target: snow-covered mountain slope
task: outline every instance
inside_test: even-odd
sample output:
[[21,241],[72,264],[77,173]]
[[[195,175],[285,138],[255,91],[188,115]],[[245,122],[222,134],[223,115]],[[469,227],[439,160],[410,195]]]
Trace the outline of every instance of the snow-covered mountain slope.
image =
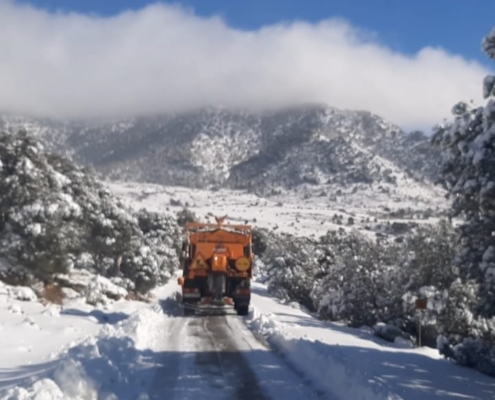
[[[200,392],[203,399],[236,398],[276,400],[324,399],[335,400],[418,400],[438,398],[451,399],[487,399],[495,397],[495,384],[492,378],[440,359],[435,350],[413,347],[404,343],[389,343],[378,339],[367,329],[351,329],[338,324],[318,321],[294,304],[284,304],[271,297],[262,284],[255,283],[250,316],[241,318],[233,313],[215,316],[183,317],[175,301],[176,283],[172,282],[155,290],[156,300],[151,304],[117,301],[105,309],[86,307],[73,303],[57,310],[38,304],[28,304],[11,297],[4,299],[0,296],[0,338],[16,345],[0,347],[0,400],[28,400],[43,399],[60,400],[133,399],[148,400],[165,398],[176,399],[195,399]],[[30,337],[36,345],[31,347],[24,342]],[[22,314],[12,314],[14,309],[21,310]]]
[[399,128],[368,112],[339,110],[324,106],[314,105],[258,114],[213,108],[183,114],[136,118],[110,122],[71,122],[27,119],[5,116],[0,119],[0,127],[23,127],[40,135],[50,149],[67,152],[83,164],[91,164],[113,178],[194,187],[207,187],[213,185],[232,188],[249,188],[266,194],[277,187],[292,188],[305,184],[310,189],[319,189],[322,184],[337,183],[341,185],[379,183],[387,182],[399,185],[405,182],[397,181],[397,176],[413,177],[418,180],[436,178],[439,154],[421,133],[406,134]]

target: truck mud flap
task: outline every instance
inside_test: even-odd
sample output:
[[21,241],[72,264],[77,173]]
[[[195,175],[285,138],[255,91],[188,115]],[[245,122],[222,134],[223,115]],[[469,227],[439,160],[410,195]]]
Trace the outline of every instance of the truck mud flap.
[[231,314],[235,311],[232,306],[218,305],[209,304],[189,303],[183,303],[182,306],[185,315],[223,315]]

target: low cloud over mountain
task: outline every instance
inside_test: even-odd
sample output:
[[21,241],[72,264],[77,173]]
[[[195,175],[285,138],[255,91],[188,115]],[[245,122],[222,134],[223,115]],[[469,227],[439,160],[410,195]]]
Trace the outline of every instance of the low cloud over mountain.
[[267,26],[255,31],[242,31],[229,27],[220,17],[202,18],[190,11],[176,6],[157,4],[107,18],[63,12],[52,13],[10,1],[0,1],[0,111],[56,117],[109,117],[191,110],[208,105],[222,104],[229,107],[259,109],[276,108],[304,103],[324,103],[341,108],[370,110],[405,128],[428,128],[449,115],[451,105],[460,99],[480,101],[479,82],[487,72],[481,65],[440,49],[425,48],[416,54],[406,55],[392,51],[371,34],[364,32],[344,21],[330,20],[314,24],[297,22]]

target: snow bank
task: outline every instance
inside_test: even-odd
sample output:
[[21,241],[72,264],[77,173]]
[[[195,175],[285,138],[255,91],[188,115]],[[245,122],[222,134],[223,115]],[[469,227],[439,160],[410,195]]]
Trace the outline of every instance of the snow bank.
[[35,383],[30,389],[20,388],[16,388],[12,390],[6,398],[10,400],[28,400],[32,399],[41,400],[63,400],[64,396],[60,389],[52,380],[48,379],[44,379]]
[[29,301],[37,301],[38,299],[35,293],[32,289],[28,287],[18,286],[13,286],[7,285],[0,281],[0,295],[6,296],[6,298],[10,300]]
[[97,275],[91,281],[86,288],[86,297],[88,304],[96,305],[97,304],[107,304],[110,298],[116,300],[124,297],[129,293],[123,288],[118,286],[113,283],[108,279],[101,276]]
[[414,346],[410,338],[406,337],[404,333],[398,328],[394,326],[383,323],[377,323],[373,328],[373,333],[374,335],[390,342],[394,343],[398,346],[408,348],[413,348]]
[[372,376],[362,376],[353,363],[346,360],[346,353],[345,348],[339,349],[339,346],[330,347],[326,344],[319,341],[306,338],[302,339],[291,335],[285,328],[285,324],[275,320],[274,316],[270,314],[263,314],[255,308],[248,319],[248,324],[253,331],[264,336],[273,347],[284,354],[290,363],[316,381],[328,392],[334,394],[337,398],[359,400],[399,400],[403,398],[393,393],[385,383],[374,380]]
[[153,369],[146,368],[145,360],[150,358],[153,354],[149,349],[153,346],[158,335],[157,331],[162,320],[157,309],[148,308],[137,311],[128,318],[114,325],[104,325],[98,336],[90,337],[80,344],[68,349],[61,357],[56,366],[42,379],[37,378],[35,383],[27,381],[23,386],[10,389],[4,394],[0,396],[0,400],[42,400],[46,399],[87,400],[147,399],[147,393],[153,377]]
[[36,295],[32,289],[28,287],[16,286],[18,287],[9,287],[8,290],[10,299],[11,298],[22,301],[37,301],[38,299]]

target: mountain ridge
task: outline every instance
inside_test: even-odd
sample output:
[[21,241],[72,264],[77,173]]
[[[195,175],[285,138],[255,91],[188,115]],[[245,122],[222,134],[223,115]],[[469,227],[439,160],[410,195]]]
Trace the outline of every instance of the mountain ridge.
[[316,186],[335,183],[344,184],[394,183],[400,175],[422,182],[432,182],[436,179],[438,151],[431,146],[427,137],[420,132],[406,133],[398,127],[367,111],[342,110],[322,105],[311,105],[261,113],[255,113],[210,107],[193,112],[129,118],[110,122],[67,121],[6,116],[0,117],[0,129],[25,129],[41,138],[49,150],[69,155],[81,164],[91,165],[111,179],[126,179],[154,183],[195,187],[225,187],[237,189],[249,189],[266,193],[278,186],[289,189],[301,186]]

